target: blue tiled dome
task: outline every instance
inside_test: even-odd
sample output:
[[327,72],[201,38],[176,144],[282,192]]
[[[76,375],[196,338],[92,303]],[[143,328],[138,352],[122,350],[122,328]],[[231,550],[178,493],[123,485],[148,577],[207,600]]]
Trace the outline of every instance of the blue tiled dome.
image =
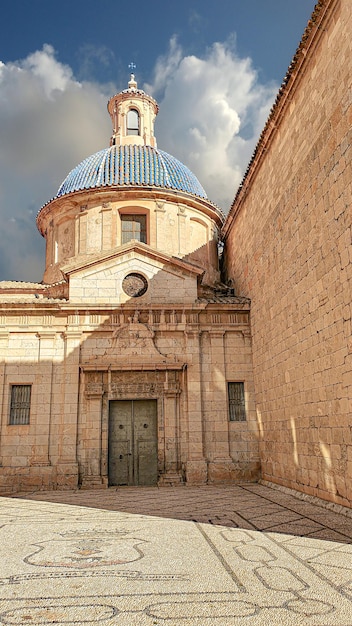
[[108,186],[154,186],[160,188],[168,188],[186,192],[207,199],[206,193],[196,177],[188,168],[175,158],[167,153],[150,146],[130,145],[115,146],[115,145],[98,152],[85,159],[71,171],[61,185],[57,193],[57,197],[81,190]]

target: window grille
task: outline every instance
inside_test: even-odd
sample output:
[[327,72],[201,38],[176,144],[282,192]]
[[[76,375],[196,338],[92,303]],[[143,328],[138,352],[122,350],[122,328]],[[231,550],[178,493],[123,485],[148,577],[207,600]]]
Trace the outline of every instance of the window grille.
[[139,241],[143,243],[147,243],[146,230],[146,215],[138,215],[126,214],[121,216],[122,243],[122,244],[126,243],[134,239]]
[[228,387],[229,417],[230,421],[245,421],[246,419],[245,401],[244,384],[243,382],[228,382]]
[[11,395],[10,416],[9,425],[18,425],[29,424],[30,420],[31,387],[31,385],[11,385]]

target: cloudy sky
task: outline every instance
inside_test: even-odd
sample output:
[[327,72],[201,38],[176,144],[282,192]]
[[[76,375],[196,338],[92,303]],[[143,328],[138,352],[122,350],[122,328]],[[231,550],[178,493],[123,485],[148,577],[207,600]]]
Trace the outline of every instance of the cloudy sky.
[[160,109],[155,130],[159,147],[177,157],[193,170],[206,190],[210,199],[227,211],[252,153],[277,91],[295,51],[316,1],[311,0],[158,0],[129,2],[117,0],[5,0],[2,6],[2,27],[0,54],[0,280],[41,281],[44,265],[44,242],[35,227],[35,217],[41,206],[54,196],[60,184],[70,170],[85,157],[109,145],[111,123],[105,107],[109,97],[127,86],[131,60],[137,65],[135,72],[138,85],[159,101]]

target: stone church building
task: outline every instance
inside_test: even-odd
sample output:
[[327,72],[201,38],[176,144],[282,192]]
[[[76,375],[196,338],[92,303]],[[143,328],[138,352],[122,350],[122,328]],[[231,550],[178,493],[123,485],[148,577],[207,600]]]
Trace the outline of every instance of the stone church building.
[[[0,282],[0,375],[1,403],[0,426],[0,493],[39,489],[92,488],[123,485],[228,483],[237,480],[264,480],[347,506],[352,506],[352,340],[351,317],[352,267],[351,197],[352,91],[352,6],[349,0],[320,0],[304,33],[227,218],[208,198],[201,184],[187,167],[157,147],[153,124],[159,108],[155,100],[138,88],[133,74],[127,88],[110,99],[108,106],[113,128],[110,146],[87,158],[69,173],[55,196],[38,212],[37,227],[46,241],[45,269],[42,283]],[[220,241],[225,245],[220,268],[218,251]]]
[[155,100],[139,89],[133,75],[126,90],[112,97],[107,105],[113,127],[110,146],[86,159],[68,174],[54,198],[38,211],[37,226],[46,241],[46,262],[42,284],[3,283],[1,302],[2,405],[0,482],[2,491],[42,488],[96,487],[111,485],[195,484],[244,478],[255,479],[259,477],[259,458],[250,337],[250,299],[234,295],[233,289],[221,283],[217,247],[224,218],[220,210],[211,203],[199,181],[187,167],[157,147],[153,129],[158,106]]

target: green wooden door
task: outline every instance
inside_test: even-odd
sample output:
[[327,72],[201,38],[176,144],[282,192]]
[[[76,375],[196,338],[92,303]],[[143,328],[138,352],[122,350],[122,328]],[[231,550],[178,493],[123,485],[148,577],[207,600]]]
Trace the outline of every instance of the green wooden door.
[[109,485],[156,485],[157,479],[157,400],[139,400],[125,401],[110,401],[109,430]]

